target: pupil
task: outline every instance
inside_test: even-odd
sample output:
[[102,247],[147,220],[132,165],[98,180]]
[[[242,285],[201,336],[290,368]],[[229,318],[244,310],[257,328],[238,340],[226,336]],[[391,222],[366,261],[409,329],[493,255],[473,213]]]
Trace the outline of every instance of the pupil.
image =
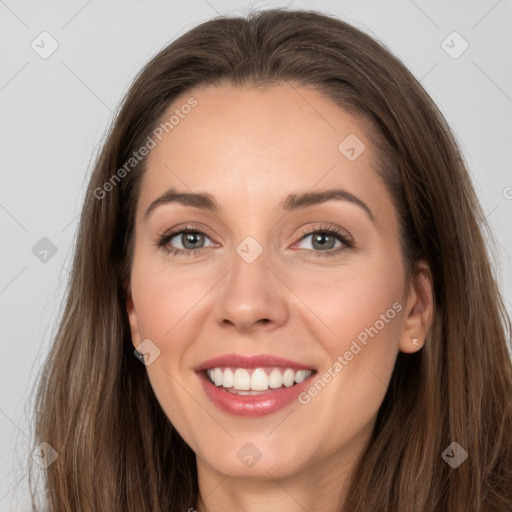
[[330,246],[326,241],[326,238],[331,238],[332,242],[334,242],[334,240],[332,236],[327,234],[318,234],[314,236],[313,240],[313,244],[315,244],[315,242],[319,242],[320,244],[320,248],[333,248],[333,244],[331,242]]
[[185,240],[184,247],[192,249],[196,248],[194,247],[187,247],[188,242],[189,243],[193,245],[197,243],[201,239],[202,235],[198,233],[187,233],[183,236],[185,236]]

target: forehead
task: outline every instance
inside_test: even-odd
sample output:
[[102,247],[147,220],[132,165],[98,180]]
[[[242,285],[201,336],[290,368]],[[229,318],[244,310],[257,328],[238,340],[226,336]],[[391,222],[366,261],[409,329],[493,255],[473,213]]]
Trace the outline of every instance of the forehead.
[[[227,86],[196,89],[183,94],[175,100],[161,120],[167,128],[148,157],[146,169],[142,182],[139,206],[143,208],[167,188],[176,187],[182,190],[209,192],[223,205],[225,199],[232,207],[258,209],[279,203],[288,192],[332,188],[342,186],[356,195],[362,196],[378,210],[380,201],[388,199],[375,169],[378,164],[375,152],[368,138],[366,123],[360,118],[345,111],[315,90],[286,84],[264,89],[238,88]],[[193,108],[183,107],[196,103]]]

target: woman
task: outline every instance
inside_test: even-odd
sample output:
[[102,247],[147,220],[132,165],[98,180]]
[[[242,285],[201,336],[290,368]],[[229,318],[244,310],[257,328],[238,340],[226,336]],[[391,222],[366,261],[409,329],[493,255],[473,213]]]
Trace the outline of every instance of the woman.
[[160,52],[141,72],[128,93],[91,176],[81,219],[65,310],[39,386],[35,445],[46,441],[59,455],[46,470],[47,498],[51,510],[114,511],[322,510],[327,511],[512,511],[512,370],[506,341],[511,327],[491,270],[481,231],[485,221],[454,139],[441,114],[411,73],[375,40],[342,21],[315,12],[274,9],[251,14],[248,18],[220,17],[197,26]]

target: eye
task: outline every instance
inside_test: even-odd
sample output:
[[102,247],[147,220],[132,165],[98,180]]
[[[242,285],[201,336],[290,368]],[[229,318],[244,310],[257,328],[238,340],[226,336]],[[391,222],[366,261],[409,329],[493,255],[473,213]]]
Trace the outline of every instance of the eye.
[[208,238],[204,233],[197,231],[184,231],[180,232],[169,240],[169,243],[174,246],[177,244],[181,244],[183,246],[177,248],[183,249],[194,250],[192,249],[202,248],[206,238]]
[[[198,250],[208,247],[214,246],[214,244],[205,245],[206,240],[212,241],[202,230],[193,226],[188,226],[182,229],[174,231],[160,236],[156,244],[157,247],[165,250],[169,255],[178,256],[193,256]],[[344,233],[340,230],[329,226],[321,226],[302,235],[299,244],[310,238],[314,249],[305,249],[308,253],[316,257],[337,255],[342,250],[355,246],[350,235]]]
[[342,232],[338,229],[326,226],[322,226],[312,231],[310,231],[304,234],[299,243],[301,243],[308,239],[312,242],[313,249],[307,251],[316,256],[330,256],[338,254],[342,250],[354,246],[353,242],[350,236]]
[[176,255],[190,255],[195,254],[196,251],[205,247],[205,240],[210,240],[208,236],[205,233],[198,229],[193,227],[186,227],[186,228],[166,234],[161,236],[156,244],[157,247],[164,248],[169,254]]

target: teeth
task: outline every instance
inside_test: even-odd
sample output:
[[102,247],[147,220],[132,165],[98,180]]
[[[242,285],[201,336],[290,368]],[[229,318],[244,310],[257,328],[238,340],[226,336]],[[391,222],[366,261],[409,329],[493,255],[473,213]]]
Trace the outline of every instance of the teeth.
[[281,371],[277,369],[273,369],[270,374],[269,377],[269,387],[274,389],[277,388],[281,387],[283,384],[283,379]]
[[305,370],[300,370],[295,373],[295,381],[296,383],[300,383],[304,381],[310,374],[311,372],[307,373],[309,372]]
[[[269,382],[269,378],[265,371],[260,368],[256,368],[253,373],[250,380],[250,389],[254,391],[263,391],[268,389]],[[244,372],[248,374],[247,370]]]
[[234,383],[234,375],[232,371],[229,368],[224,371],[222,379],[222,383],[223,387],[230,388],[228,387],[233,387]]
[[247,391],[249,392],[240,394],[252,394],[251,391],[267,391],[269,388],[274,389],[281,388],[282,386],[289,387],[302,382],[311,375],[312,370],[301,370],[295,371],[290,368],[275,368],[269,369],[258,368],[249,370],[244,368],[238,368],[234,369],[226,368],[216,368],[207,370],[207,374],[210,380],[217,386],[239,391]]
[[[233,388],[240,390],[247,390],[251,389],[251,379],[247,370],[241,368],[237,368],[234,373],[234,381]],[[217,383],[214,384],[218,385]]]
[[223,373],[221,369],[219,368],[215,368],[213,376],[214,378],[213,380],[216,386],[218,386],[222,385],[223,379]]
[[283,375],[283,384],[287,387],[291,387],[294,383],[295,372],[291,369],[286,369]]

